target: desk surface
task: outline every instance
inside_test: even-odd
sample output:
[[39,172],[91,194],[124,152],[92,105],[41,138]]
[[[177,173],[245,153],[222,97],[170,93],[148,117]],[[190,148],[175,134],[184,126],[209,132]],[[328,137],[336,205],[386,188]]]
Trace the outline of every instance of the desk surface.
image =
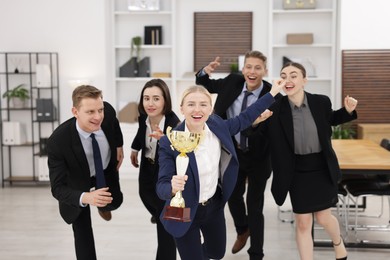
[[361,170],[390,170],[390,152],[385,149],[378,144],[370,140],[360,139],[332,139],[332,145],[337,155],[340,167],[343,170],[351,169],[352,170],[356,169]]

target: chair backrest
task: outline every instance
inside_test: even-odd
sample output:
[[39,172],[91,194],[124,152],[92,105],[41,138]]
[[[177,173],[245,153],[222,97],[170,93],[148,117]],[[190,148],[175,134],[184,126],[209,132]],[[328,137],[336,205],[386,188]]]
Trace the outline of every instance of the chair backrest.
[[388,150],[389,152],[390,150],[390,140],[386,138],[383,138],[381,141],[380,145],[384,148]]

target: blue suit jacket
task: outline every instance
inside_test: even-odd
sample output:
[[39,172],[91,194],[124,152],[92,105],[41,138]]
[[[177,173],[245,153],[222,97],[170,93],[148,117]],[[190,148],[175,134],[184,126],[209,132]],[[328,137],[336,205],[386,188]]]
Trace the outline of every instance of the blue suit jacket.
[[[219,139],[221,143],[220,174],[220,182],[222,193],[222,202],[221,207],[222,211],[226,202],[229,198],[235,186],[236,182],[239,165],[233,142],[231,137],[251,125],[254,120],[266,109],[274,102],[274,98],[268,93],[254,103],[238,116],[228,120],[224,120],[220,117],[214,114],[209,117],[207,124],[209,128]],[[189,158],[189,166],[186,173],[188,177],[186,184],[185,189],[182,193],[185,200],[186,206],[190,208],[190,212],[191,222],[187,222],[183,223],[170,220],[163,220],[165,209],[163,211],[160,218],[166,230],[174,237],[180,237],[184,235],[191,225],[196,213],[199,202],[199,177],[196,159],[194,153],[192,152],[187,154]],[[161,199],[166,200],[166,205],[169,205],[172,195],[171,179],[176,173],[176,167],[175,160],[179,152],[171,149],[171,144],[167,137],[165,136],[160,139],[159,156],[159,175],[156,189],[158,195]],[[185,121],[174,130],[184,131],[185,127]]]

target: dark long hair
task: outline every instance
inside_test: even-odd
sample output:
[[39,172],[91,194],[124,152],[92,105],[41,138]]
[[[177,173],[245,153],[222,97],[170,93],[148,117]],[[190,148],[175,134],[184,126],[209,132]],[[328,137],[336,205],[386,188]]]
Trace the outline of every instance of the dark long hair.
[[145,115],[147,114],[144,108],[143,103],[143,98],[144,92],[146,88],[157,87],[161,89],[163,95],[164,101],[164,107],[162,112],[164,115],[170,113],[172,110],[172,103],[169,89],[167,85],[163,80],[159,79],[152,79],[145,84],[141,92],[140,99],[138,105],[138,110],[140,114],[144,114]]
[[306,78],[306,71],[303,65],[299,64],[301,63],[294,62],[290,61],[292,62],[288,62],[283,65],[280,71],[280,72],[285,68],[289,66],[292,66],[297,68],[302,72],[303,78]]

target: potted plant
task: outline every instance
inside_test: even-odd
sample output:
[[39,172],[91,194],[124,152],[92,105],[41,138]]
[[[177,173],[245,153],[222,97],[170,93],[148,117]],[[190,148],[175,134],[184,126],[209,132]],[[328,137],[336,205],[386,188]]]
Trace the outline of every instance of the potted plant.
[[340,125],[334,126],[332,128],[332,139],[353,139],[355,134],[355,132],[350,123],[345,123]]
[[[136,57],[139,62],[140,58],[140,55],[142,39],[140,36],[135,36],[137,37],[133,37],[131,43],[131,57]],[[136,52],[136,56],[134,56],[134,52]]]
[[230,73],[239,73],[239,66],[237,62],[234,62],[230,64]]
[[[138,75],[138,62],[140,59],[140,55],[142,39],[140,36],[136,36],[132,38],[131,43],[131,55],[130,60],[129,60],[119,68],[119,76],[122,77],[137,77]],[[135,51],[136,57],[134,54]]]
[[30,98],[29,94],[28,89],[24,87],[25,85],[26,84],[21,84],[12,89],[7,90],[5,93],[3,93],[2,97],[11,100],[12,103],[14,108],[21,108],[25,107],[26,100]]

